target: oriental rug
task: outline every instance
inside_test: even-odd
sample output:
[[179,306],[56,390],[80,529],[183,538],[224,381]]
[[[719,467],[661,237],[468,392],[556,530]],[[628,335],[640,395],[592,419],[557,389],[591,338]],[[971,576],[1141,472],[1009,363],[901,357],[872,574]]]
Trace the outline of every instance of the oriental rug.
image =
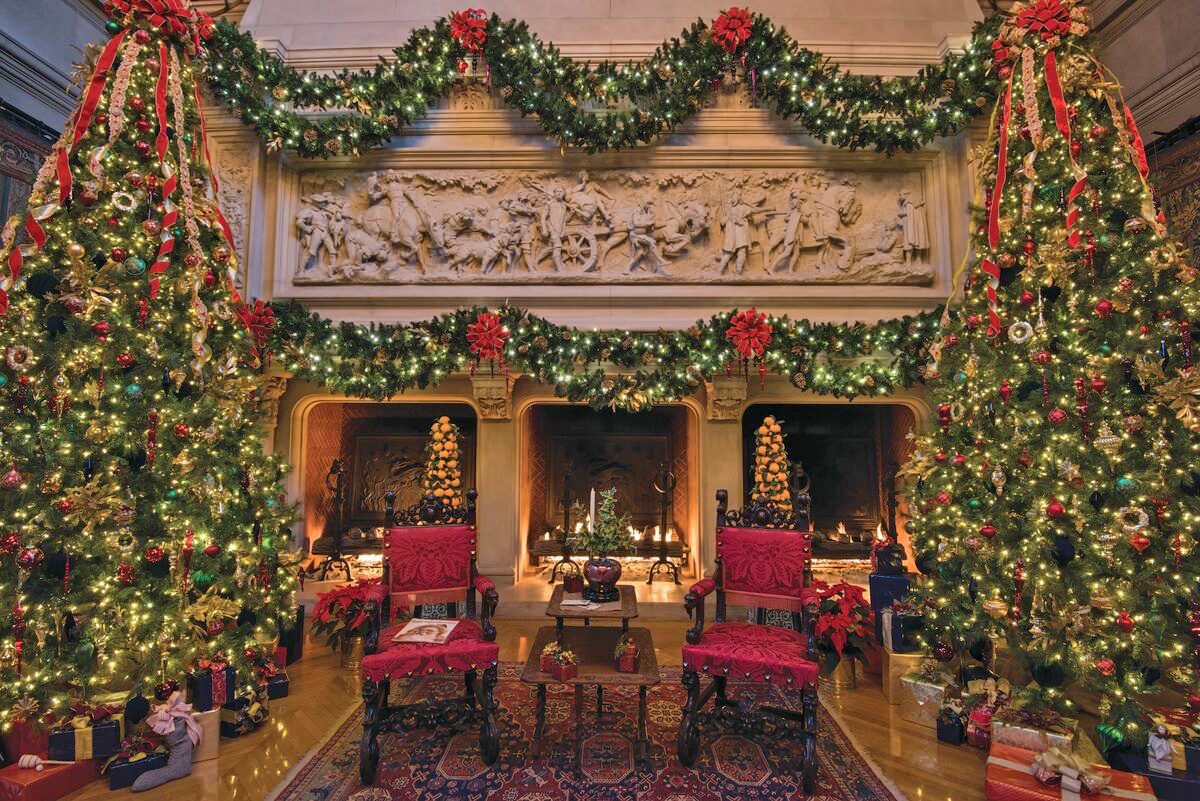
[[[605,714],[598,726],[593,692],[587,691],[581,771],[574,766],[574,697],[572,687],[549,685],[545,735],[540,758],[532,758],[532,737],[535,721],[536,689],[519,681],[520,664],[502,664],[496,692],[502,738],[500,759],[489,768],[479,760],[477,728],[454,733],[446,730],[380,735],[381,756],[376,785],[363,787],[358,778],[358,755],[363,711],[361,705],[276,788],[271,801],[609,801],[788,801],[805,798],[799,773],[802,763],[798,741],[745,736],[710,728],[702,731],[701,750],[694,769],[683,768],[676,759],[675,737],[684,695],[677,666],[662,669],[662,683],[650,688],[648,702],[649,760],[639,761],[636,754],[637,693],[635,688],[605,688]],[[907,801],[862,753],[829,711],[821,706],[818,721],[819,772],[814,801]],[[403,694],[414,700],[431,692],[448,697],[462,692],[462,677],[458,675],[423,679],[421,688],[393,688],[393,703]],[[780,706],[785,702],[779,690],[731,684],[733,698],[756,692],[772,692],[767,701]]]

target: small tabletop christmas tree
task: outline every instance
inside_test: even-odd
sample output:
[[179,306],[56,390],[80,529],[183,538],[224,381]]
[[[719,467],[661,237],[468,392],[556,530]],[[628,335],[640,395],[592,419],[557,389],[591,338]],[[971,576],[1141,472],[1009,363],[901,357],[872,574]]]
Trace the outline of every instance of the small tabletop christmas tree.
[[426,445],[427,460],[422,482],[422,488],[425,495],[431,494],[440,502],[456,508],[462,505],[460,431],[459,426],[451,421],[449,417],[443,415],[431,425],[430,440]]
[[219,657],[238,666],[239,679],[254,680],[247,656],[275,634],[275,621],[292,606],[295,556],[280,533],[291,519],[278,483],[283,466],[263,453],[256,412],[261,354],[271,315],[244,305],[235,288],[236,262],[231,234],[217,205],[196,81],[211,20],[181,3],[109,3],[111,40],[102,48],[77,109],[36,179],[26,216],[6,223],[0,253],[5,272],[0,283],[0,553],[0,723],[11,721],[15,705],[30,716],[106,690],[165,694],[197,659]]
[[1137,732],[1142,717],[1136,701],[1170,670],[1189,688],[1196,688],[1197,583],[1200,573],[1193,532],[1199,509],[1195,451],[1200,427],[1200,372],[1194,369],[1190,322],[1198,311],[1197,271],[1181,259],[1154,204],[1140,135],[1114,81],[1096,58],[1085,9],[1070,0],[1015,4],[992,47],[1002,91],[988,143],[975,161],[986,201],[974,211],[973,244],[979,271],[969,279],[963,306],[945,328],[929,369],[939,418],[910,461],[913,546],[923,575],[919,591],[937,657],[946,658],[997,637],[1030,666],[1039,692],[1050,703],[1066,705],[1063,686],[1075,681],[1100,694],[1104,731],[1116,740]]
[[763,497],[769,503],[782,511],[791,512],[792,502],[789,483],[791,474],[790,464],[780,425],[774,416],[766,416],[755,432],[754,498]]

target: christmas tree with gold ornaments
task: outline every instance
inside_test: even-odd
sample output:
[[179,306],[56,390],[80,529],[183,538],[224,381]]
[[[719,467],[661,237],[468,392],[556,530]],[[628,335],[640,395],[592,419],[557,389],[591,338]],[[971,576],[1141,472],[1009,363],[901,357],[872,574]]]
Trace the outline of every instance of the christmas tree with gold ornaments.
[[235,288],[235,244],[216,202],[197,81],[211,21],[184,2],[166,4],[109,2],[111,39],[89,61],[80,103],[36,178],[26,214],[5,223],[0,251],[0,464],[0,722],[64,712],[76,699],[170,691],[199,659],[224,660],[236,666],[240,684],[255,681],[251,664],[293,601],[295,559],[284,528],[292,519],[279,486],[282,465],[264,454],[257,417],[262,351],[273,318],[268,308],[246,306]]
[[443,415],[431,425],[430,439],[426,447],[427,462],[422,481],[423,494],[427,496],[431,495],[439,502],[456,508],[462,505],[460,433],[459,426],[451,421],[449,417]]
[[789,483],[791,468],[780,425],[774,416],[766,416],[755,432],[755,445],[754,498],[763,498],[781,511],[790,512],[792,505]]
[[1115,79],[1097,59],[1085,8],[1066,0],[1015,4],[991,47],[1002,90],[985,145],[974,154],[982,192],[972,214],[972,263],[962,303],[945,326],[928,369],[938,418],[903,471],[909,476],[912,542],[921,576],[917,596],[925,607],[926,631],[935,656],[942,659],[1003,644],[1033,676],[1030,688],[1049,705],[1069,710],[1076,689],[1097,695],[1103,735],[1111,745],[1146,734],[1140,699],[1170,683],[1190,694],[1189,703],[1199,707],[1200,563],[1195,544],[1200,508],[1200,372],[1195,369],[1190,321],[1200,309],[1198,274],[1172,242],[1148,181],[1148,165],[1140,134]]

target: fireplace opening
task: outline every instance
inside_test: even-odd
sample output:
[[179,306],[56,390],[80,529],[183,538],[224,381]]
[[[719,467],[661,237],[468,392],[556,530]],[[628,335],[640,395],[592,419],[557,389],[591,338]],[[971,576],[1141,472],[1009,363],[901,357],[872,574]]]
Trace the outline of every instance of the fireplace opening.
[[[619,554],[627,578],[645,578],[652,564],[664,553],[674,563],[687,570],[696,543],[695,516],[690,504],[697,476],[690,455],[695,453],[696,430],[692,411],[683,405],[657,407],[637,414],[618,414],[575,405],[534,404],[525,411],[521,530],[524,538],[525,574],[548,577],[563,555],[564,498],[586,509],[590,491],[617,488],[618,512],[630,515],[630,547]],[[663,469],[668,471],[666,526],[662,523]],[[569,527],[586,526],[586,520],[573,515]],[[580,562],[586,554],[572,554]]]
[[[354,579],[370,576],[380,570],[382,561],[382,531],[385,521],[385,492],[396,492],[396,509],[406,508],[419,502],[431,423],[443,415],[459,426],[461,482],[464,488],[475,487],[477,423],[473,408],[463,403],[362,403],[333,401],[317,403],[307,415],[304,455],[304,512],[306,539],[312,556],[330,559],[340,553],[350,565]],[[336,462],[341,468],[340,504],[336,489],[339,479],[332,471]]]
[[775,416],[780,425],[790,461],[801,464],[810,482],[811,514],[815,558],[831,560],[869,560],[872,539],[879,532],[903,532],[904,512],[896,507],[895,472],[906,459],[909,447],[906,437],[916,423],[912,410],[902,405],[762,404],[749,407],[742,418],[745,501],[750,501],[754,486],[753,478],[755,431],[767,415]]

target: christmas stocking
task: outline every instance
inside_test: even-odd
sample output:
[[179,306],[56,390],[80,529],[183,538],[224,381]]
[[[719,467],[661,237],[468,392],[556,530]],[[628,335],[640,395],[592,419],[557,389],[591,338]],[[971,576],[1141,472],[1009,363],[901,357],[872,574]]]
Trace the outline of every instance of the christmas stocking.
[[177,718],[174,730],[165,738],[169,749],[168,761],[166,767],[148,771],[137,778],[131,788],[135,791],[142,791],[157,787],[167,782],[190,774],[192,769],[193,744],[188,732],[185,721]]

